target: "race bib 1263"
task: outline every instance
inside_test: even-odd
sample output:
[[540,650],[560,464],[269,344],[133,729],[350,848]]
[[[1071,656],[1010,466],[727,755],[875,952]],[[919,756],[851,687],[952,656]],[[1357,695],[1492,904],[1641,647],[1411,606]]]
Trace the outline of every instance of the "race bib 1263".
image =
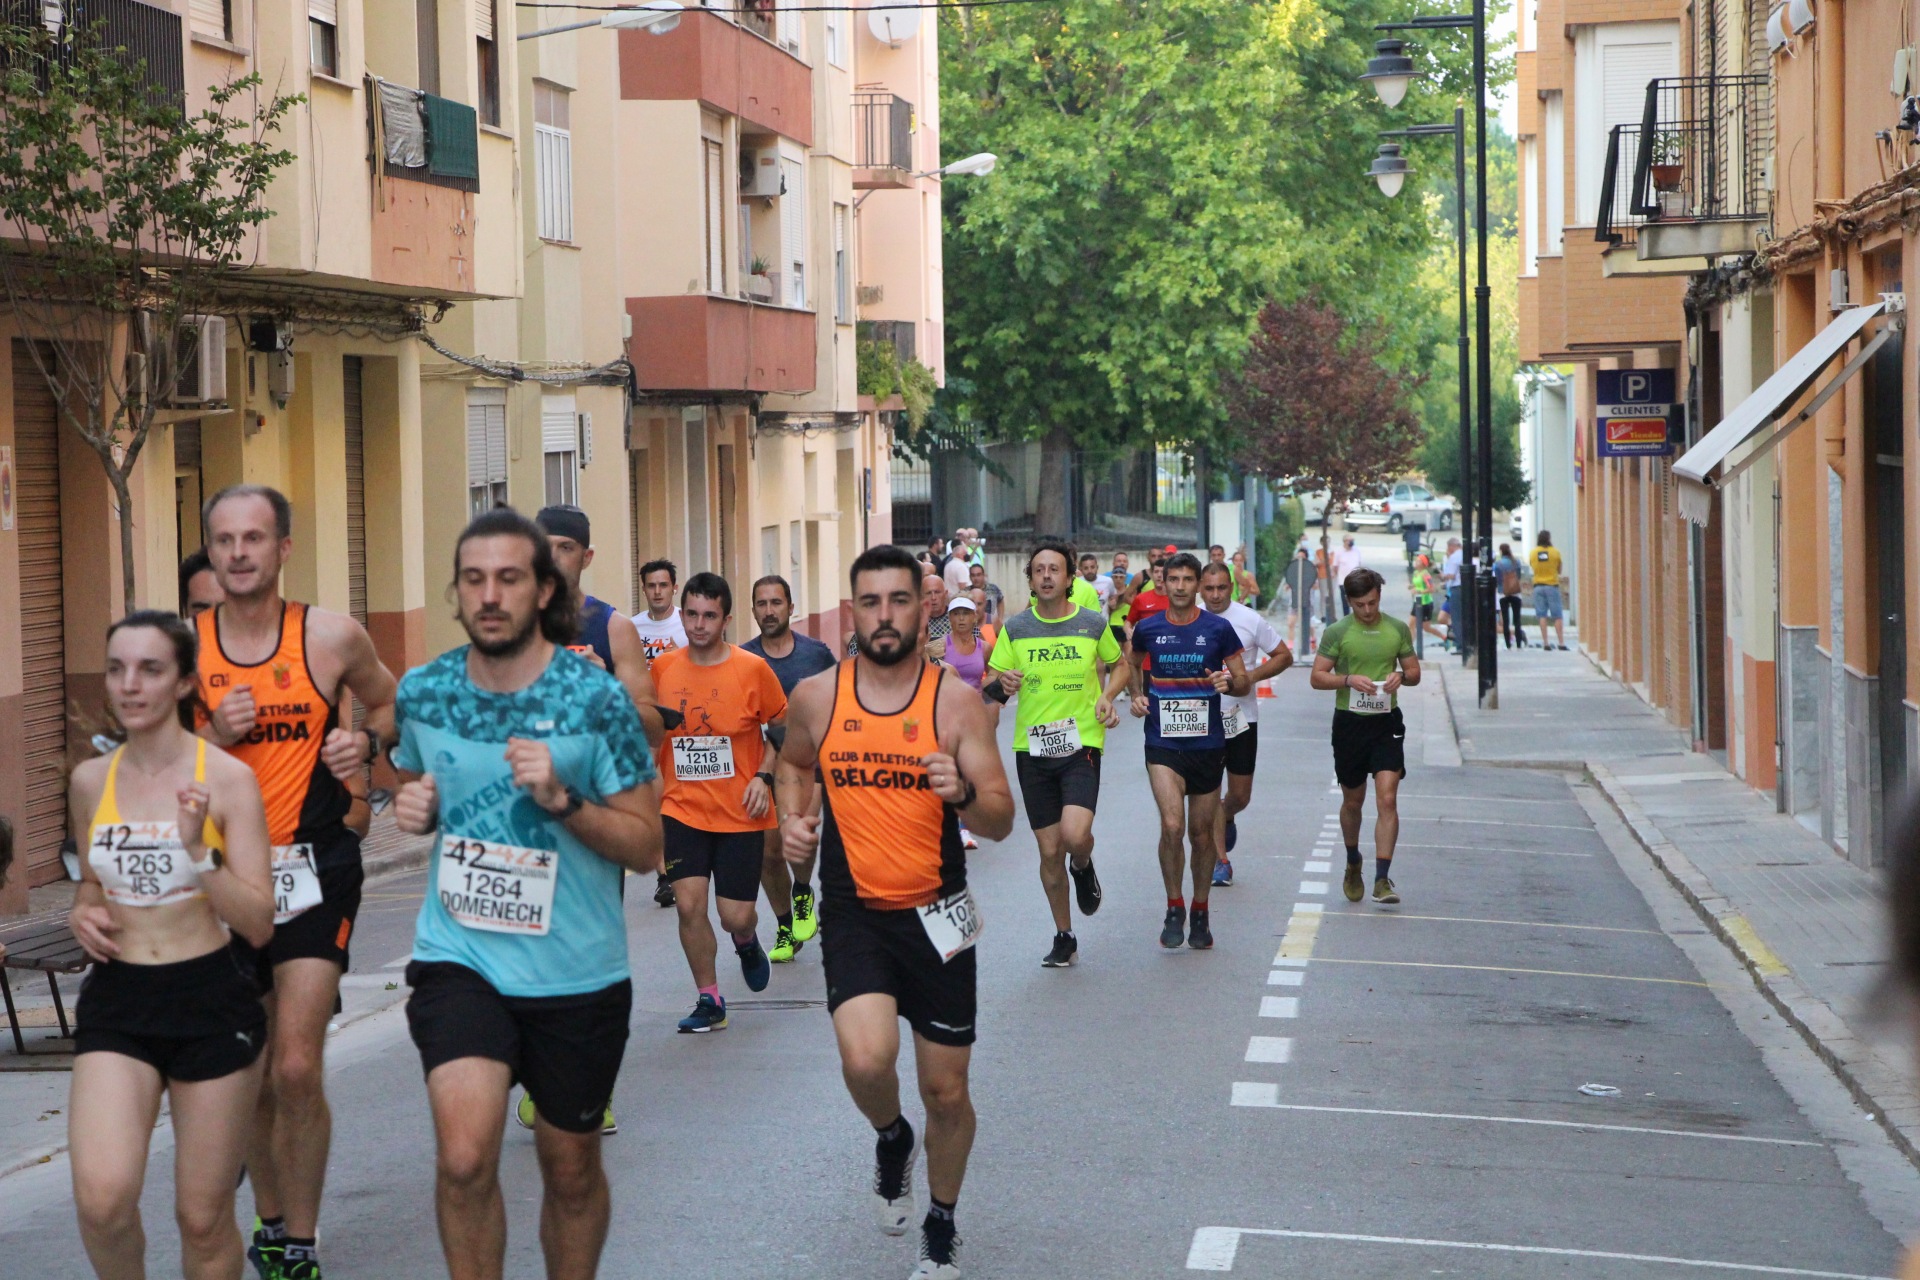
[[550,931],[560,855],[555,851],[512,846],[446,832],[438,849],[437,890],[442,905],[456,922],[468,928],[527,936],[545,936]]
[[179,837],[177,823],[169,821],[146,821],[95,826],[87,856],[109,900],[124,906],[157,906],[199,896],[202,892],[198,876]]

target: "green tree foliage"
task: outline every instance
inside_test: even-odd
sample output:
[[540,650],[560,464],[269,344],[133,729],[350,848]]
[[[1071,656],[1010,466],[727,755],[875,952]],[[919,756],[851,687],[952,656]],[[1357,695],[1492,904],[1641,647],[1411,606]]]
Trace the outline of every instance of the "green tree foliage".
[[[1492,417],[1493,437],[1493,504],[1496,511],[1509,511],[1527,501],[1531,486],[1520,465],[1518,434],[1519,402],[1509,386],[1505,395],[1497,385]],[[1464,503],[1468,497],[1460,476],[1458,423],[1443,427],[1429,426],[1417,460],[1430,485],[1438,492],[1449,494]],[[1479,464],[1476,442],[1473,465]],[[1474,501],[1479,497],[1476,483]]]
[[[103,27],[0,26],[0,267],[0,284],[64,418],[99,458],[123,514],[134,511],[128,482],[158,416],[196,349],[182,338],[184,319],[217,310],[223,279],[241,264],[255,229],[270,216],[263,197],[274,174],[294,157],[268,142],[299,97],[254,98],[261,79],[255,74],[212,88],[205,108],[189,113],[155,88],[144,67],[104,44]],[[124,606],[135,607],[134,521],[119,520]]]

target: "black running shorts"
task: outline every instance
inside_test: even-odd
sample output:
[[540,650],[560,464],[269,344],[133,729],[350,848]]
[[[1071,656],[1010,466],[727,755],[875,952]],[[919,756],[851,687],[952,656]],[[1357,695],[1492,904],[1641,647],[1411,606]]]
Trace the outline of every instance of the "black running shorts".
[[[238,946],[256,957],[256,981],[262,993],[273,991],[273,967],[297,959],[316,958],[330,961],[344,973],[350,968],[350,942],[361,903],[364,873],[359,854],[359,835],[345,828],[326,848],[316,842],[313,853],[323,901],[276,927],[266,947],[254,952],[243,943]],[[351,856],[344,856],[346,844],[351,846]]]
[[481,974],[457,963],[414,961],[404,973],[412,990],[407,1006],[408,1025],[426,1074],[448,1062],[472,1056],[505,1063],[532,1099],[538,1114],[556,1128],[573,1133],[598,1132],[609,1104],[626,1045],[632,998],[630,980],[584,994],[535,998],[502,996]]
[[1067,757],[1035,757],[1030,751],[1015,751],[1016,770],[1029,825],[1036,831],[1059,824],[1066,806],[1073,805],[1095,812],[1099,793],[1101,751],[1097,748],[1084,748]]
[[149,1065],[167,1081],[194,1082],[221,1078],[251,1066],[266,1046],[266,1014],[252,975],[252,953],[243,956],[227,945],[186,961],[154,965],[112,962],[94,966],[83,984],[75,1012],[74,1054],[116,1052]]
[[937,1044],[962,1047],[975,1043],[976,991],[976,950],[971,948],[943,963],[913,909],[879,910],[835,898],[820,902],[822,960],[830,1013],[855,996],[881,993],[894,997],[899,1013],[920,1037]]
[[1258,723],[1247,724],[1243,732],[1226,740],[1224,763],[1224,770],[1228,775],[1249,776],[1255,772],[1258,752]]
[[1344,788],[1361,788],[1375,773],[1390,772],[1406,776],[1404,745],[1406,731],[1401,710],[1397,707],[1388,713],[1364,715],[1342,710],[1335,710],[1331,737],[1337,781]]
[[1147,746],[1145,750],[1145,761],[1148,766],[1161,765],[1172,769],[1183,781],[1188,796],[1216,793],[1221,789],[1225,767],[1226,752],[1224,748],[1185,750]]
[[664,878],[670,882],[693,877],[710,878],[715,896],[738,901],[754,902],[759,895],[766,832],[758,830],[742,832],[707,832],[663,814],[664,858]]

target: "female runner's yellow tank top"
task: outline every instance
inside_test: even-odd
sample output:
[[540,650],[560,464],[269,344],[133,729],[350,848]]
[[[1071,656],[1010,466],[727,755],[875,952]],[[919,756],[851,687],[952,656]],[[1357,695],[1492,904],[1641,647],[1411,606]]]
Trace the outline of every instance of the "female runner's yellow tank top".
[[[89,831],[88,859],[110,901],[125,906],[151,907],[203,896],[198,876],[180,838],[176,821],[122,821],[117,807],[116,774],[122,747],[109,760],[105,782]],[[222,837],[209,817],[203,826],[202,839],[209,848],[225,851]],[[194,781],[205,782],[206,741],[198,739]]]

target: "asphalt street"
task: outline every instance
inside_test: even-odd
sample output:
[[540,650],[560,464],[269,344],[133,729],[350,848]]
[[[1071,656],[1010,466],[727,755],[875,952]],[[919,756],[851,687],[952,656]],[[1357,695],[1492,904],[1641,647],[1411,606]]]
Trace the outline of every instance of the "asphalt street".
[[[1214,952],[1162,951],[1154,815],[1133,719],[1111,737],[1097,831],[1106,907],[1079,927],[1081,963],[1066,972],[1040,968],[1051,934],[1026,831],[973,855],[972,875],[989,928],[980,946],[981,1038],[973,1063],[980,1132],[959,1213],[970,1277],[1172,1277],[1198,1271],[1321,1279],[1415,1274],[1501,1277],[1888,1276],[1920,1216],[1920,1182],[1801,1043],[1772,1020],[1745,977],[1622,840],[1587,788],[1560,774],[1428,765],[1416,745],[1404,791],[1398,908],[1344,901],[1327,735],[1332,697],[1311,692],[1298,669],[1262,709],[1259,783],[1234,856],[1238,883],[1214,893]],[[616,1104],[622,1131],[605,1143],[616,1213],[602,1274],[610,1277],[905,1276],[913,1241],[881,1237],[870,1214],[871,1135],[841,1088],[815,946],[755,998],[722,957],[732,1027],[704,1038],[673,1033],[694,996],[669,913],[628,881],[637,1006]],[[424,1088],[404,1023],[400,982],[422,879],[416,875],[372,887],[330,1065],[336,1129],[321,1249],[330,1278],[443,1275],[432,1209],[433,1156]],[[0,1182],[0,1275],[52,1280],[88,1275],[72,1219],[64,1158]],[[540,1275],[532,1136],[510,1125],[504,1164],[512,1276]],[[145,1199],[153,1274],[172,1274],[171,1150],[162,1120]],[[1445,715],[1432,689],[1420,693],[1413,718]]]

